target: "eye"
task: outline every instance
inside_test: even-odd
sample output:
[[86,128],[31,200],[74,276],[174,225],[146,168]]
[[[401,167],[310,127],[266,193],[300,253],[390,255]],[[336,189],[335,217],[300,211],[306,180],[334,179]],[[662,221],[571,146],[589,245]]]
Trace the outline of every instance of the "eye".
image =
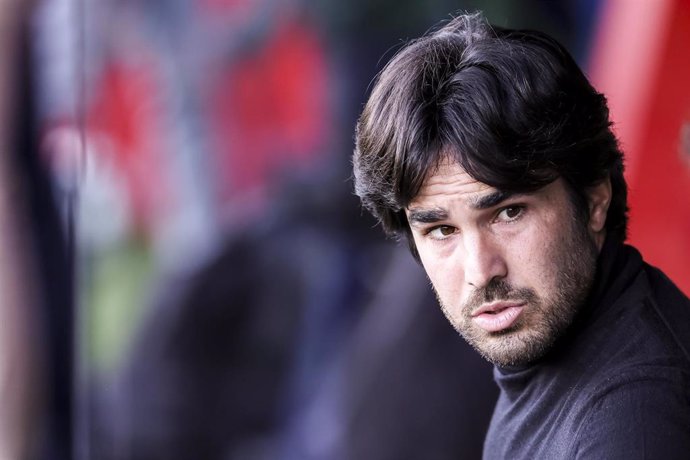
[[523,214],[525,210],[525,207],[520,205],[514,205],[503,208],[498,214],[496,220],[503,222],[510,222],[518,220]]
[[440,225],[430,229],[426,234],[432,238],[438,240],[442,240],[454,234],[457,230],[455,227],[446,225]]

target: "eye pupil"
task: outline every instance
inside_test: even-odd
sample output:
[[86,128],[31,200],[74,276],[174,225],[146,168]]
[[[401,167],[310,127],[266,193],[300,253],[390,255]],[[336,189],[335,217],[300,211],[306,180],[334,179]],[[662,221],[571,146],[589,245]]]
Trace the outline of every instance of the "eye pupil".
[[439,228],[442,235],[447,236],[453,233],[453,228],[449,226],[444,226]]
[[520,212],[520,208],[516,207],[506,208],[506,216],[510,218],[512,218],[517,217],[517,216]]

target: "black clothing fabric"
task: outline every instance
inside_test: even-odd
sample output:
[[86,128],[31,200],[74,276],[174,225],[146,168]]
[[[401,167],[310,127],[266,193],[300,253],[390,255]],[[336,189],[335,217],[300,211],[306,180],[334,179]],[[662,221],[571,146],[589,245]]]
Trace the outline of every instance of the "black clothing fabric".
[[690,302],[662,272],[644,262],[638,251],[631,247],[607,242],[600,256],[597,277],[590,299],[565,336],[561,337],[547,356],[535,364],[521,368],[495,368],[494,377],[501,390],[484,446],[484,459],[690,459]]

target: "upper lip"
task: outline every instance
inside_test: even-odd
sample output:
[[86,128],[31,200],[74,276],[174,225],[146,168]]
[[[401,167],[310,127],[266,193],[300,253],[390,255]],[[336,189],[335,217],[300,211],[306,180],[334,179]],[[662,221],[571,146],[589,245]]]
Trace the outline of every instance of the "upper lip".
[[511,307],[521,306],[524,305],[524,301],[507,301],[503,300],[501,301],[496,301],[489,303],[483,305],[472,312],[471,316],[474,317],[484,313],[491,312],[495,312]]

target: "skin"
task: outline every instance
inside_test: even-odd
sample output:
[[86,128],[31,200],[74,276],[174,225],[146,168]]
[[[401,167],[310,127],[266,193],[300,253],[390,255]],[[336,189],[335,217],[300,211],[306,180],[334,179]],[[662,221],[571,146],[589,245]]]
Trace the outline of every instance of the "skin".
[[474,179],[451,159],[440,164],[435,173],[428,177],[418,195],[409,205],[406,212],[416,247],[445,314],[451,323],[486,359],[499,366],[511,366],[528,364],[542,357],[572,321],[579,307],[585,300],[593,281],[597,258],[605,237],[604,226],[611,196],[611,187],[608,179],[587,190],[589,219],[585,222],[578,218],[564,181],[559,179],[534,192],[523,194],[507,194]]

